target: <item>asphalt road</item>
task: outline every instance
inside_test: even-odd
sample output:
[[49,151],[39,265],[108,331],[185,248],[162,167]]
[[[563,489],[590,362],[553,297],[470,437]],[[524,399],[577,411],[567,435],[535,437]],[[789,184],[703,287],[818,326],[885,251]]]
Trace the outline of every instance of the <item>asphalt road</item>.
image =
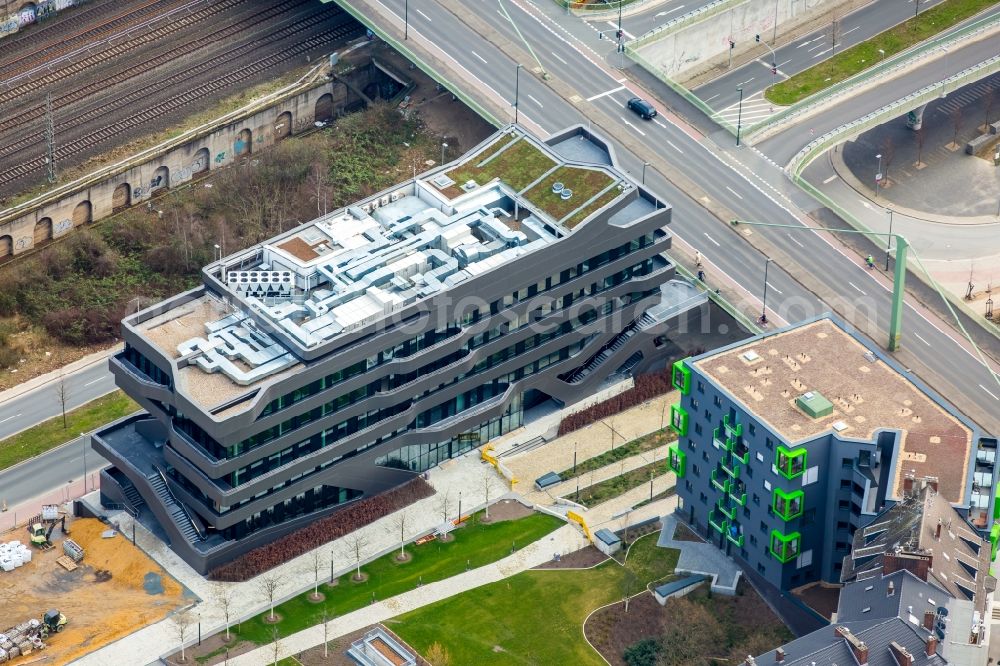
[[[755,108],[755,100],[762,99],[763,91],[775,81],[779,82],[827,59],[833,55],[912,17],[914,13],[914,0],[892,1],[872,1],[840,19],[837,25],[836,52],[833,45],[833,25],[828,25],[775,50],[774,57],[769,54],[748,63],[695,89],[694,93],[713,108],[728,118],[730,108],[739,102],[738,88],[743,87],[744,103],[744,124],[751,124],[765,118],[769,113],[767,106],[762,104]],[[921,11],[941,2],[941,0],[921,0]],[[778,73],[772,77],[771,64],[777,63]],[[765,42],[770,42],[772,34],[760,35]]]
[[[62,446],[12,468],[0,472],[0,501],[6,502],[10,511],[21,504],[41,496],[64,485],[77,482],[83,475],[85,462],[89,489],[96,480],[96,474],[110,464],[91,447],[89,437],[83,438],[78,437]],[[86,455],[83,440],[86,440]]]
[[[714,1],[715,0],[668,0],[664,2],[654,2],[651,7],[642,11],[623,17],[622,26],[628,40],[638,37],[670,20],[684,15]],[[593,22],[602,28],[607,27],[607,20]],[[617,29],[617,19],[612,19],[614,26],[610,28],[612,32]]]
[[[575,29],[579,22],[543,2],[512,0],[504,4],[547,71],[610,118],[610,126],[596,128],[611,140],[624,168],[638,175],[644,162],[614,138],[621,135],[639,142],[651,151],[645,181],[673,205],[672,230],[677,244],[685,243],[701,251],[706,261],[709,283],[723,272],[744,289],[749,301],[760,303],[765,257],[735,236],[733,229],[713,216],[698,202],[656,173],[657,162],[667,161],[681,168],[707,192],[710,198],[736,212],[739,218],[802,226],[803,211],[794,209],[769,182],[782,174],[778,168],[748,152],[732,154],[709,139],[692,134],[665,115],[646,123],[624,111],[625,100],[637,92],[587,41],[589,28]],[[494,108],[509,109],[518,85],[520,121],[543,136],[571,124],[593,122],[532,73],[522,71],[516,84],[516,62],[491,42],[481,38],[442,6],[428,2],[416,16],[410,11],[410,48],[428,49],[431,55],[448,63],[458,74],[465,91]],[[849,314],[852,322],[884,343],[890,300],[888,282],[820,234],[758,228],[754,232],[798,264],[789,270],[807,270],[824,281],[829,304]],[[993,372],[982,365],[948,327],[941,327],[907,301],[904,343],[936,376],[929,382],[947,394],[949,387],[959,387],[975,405],[984,427],[1000,431],[1000,390]],[[770,266],[768,303],[780,320],[795,321],[830,308],[788,275],[780,264]],[[482,7],[476,15],[505,38],[520,44],[518,33],[495,3],[480,0],[466,4]],[[369,0],[381,25],[395,27],[401,24],[403,0]],[[736,170],[730,162],[738,158],[751,166]],[[908,356],[899,360],[908,366]]]

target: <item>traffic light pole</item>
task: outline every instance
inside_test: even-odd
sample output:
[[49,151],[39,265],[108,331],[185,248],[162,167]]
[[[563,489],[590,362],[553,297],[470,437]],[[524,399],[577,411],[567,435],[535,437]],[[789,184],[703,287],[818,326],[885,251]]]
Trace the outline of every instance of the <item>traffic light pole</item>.
[[860,234],[867,236],[888,236],[896,239],[896,259],[887,347],[889,351],[894,352],[900,350],[902,329],[906,271],[908,248],[908,243],[903,235],[820,227],[810,227],[798,225],[759,222],[740,220],[731,220],[732,225],[745,224],[754,226],[790,229],[812,232],[824,231],[834,233]]

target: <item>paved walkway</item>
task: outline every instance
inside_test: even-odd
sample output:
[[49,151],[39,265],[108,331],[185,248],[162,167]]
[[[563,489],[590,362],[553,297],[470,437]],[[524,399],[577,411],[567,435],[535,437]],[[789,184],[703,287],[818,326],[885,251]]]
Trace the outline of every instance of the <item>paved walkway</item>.
[[542,497],[546,496],[551,498],[562,497],[570,498],[575,495],[578,483],[581,491],[607,480],[657,461],[663,462],[664,469],[668,444],[655,449],[641,453],[632,456],[567,480],[547,488],[540,493],[537,491],[528,495],[528,499],[533,502],[543,501]]
[[678,522],[677,516],[670,514],[662,519],[663,525],[657,545],[661,547],[678,548],[681,552],[676,569],[680,572],[702,573],[716,576],[712,589],[718,587],[734,589],[742,572],[733,559],[727,556],[714,545],[709,543],[689,541],[679,541],[673,539]]

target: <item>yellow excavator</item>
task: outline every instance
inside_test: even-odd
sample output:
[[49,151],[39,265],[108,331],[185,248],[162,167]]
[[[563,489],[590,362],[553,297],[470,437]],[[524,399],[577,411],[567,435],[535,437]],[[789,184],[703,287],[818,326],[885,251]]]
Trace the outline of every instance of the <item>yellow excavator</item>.
[[31,544],[40,550],[48,550],[52,548],[51,536],[56,525],[61,523],[61,530],[66,535],[65,520],[65,515],[58,519],[46,520],[43,522],[35,522],[29,525],[28,529]]

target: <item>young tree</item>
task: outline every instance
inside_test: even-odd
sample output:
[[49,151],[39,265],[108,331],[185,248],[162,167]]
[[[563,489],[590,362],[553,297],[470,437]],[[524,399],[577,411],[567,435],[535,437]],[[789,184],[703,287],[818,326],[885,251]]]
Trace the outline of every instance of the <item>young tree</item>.
[[451,666],[452,661],[450,655],[444,647],[439,642],[434,642],[427,650],[424,656],[427,661],[433,666]]
[[312,167],[307,183],[311,192],[310,197],[315,201],[318,217],[327,213],[330,186],[327,168],[321,162],[315,162]]
[[840,19],[835,17],[832,21],[830,30],[831,40],[831,57],[836,55],[836,48],[838,41],[841,37],[841,23]]
[[984,108],[984,123],[982,129],[983,133],[989,131],[990,115],[993,109],[996,99],[996,91],[991,88],[985,93],[983,98]]
[[274,608],[275,604],[274,601],[277,594],[278,590],[283,582],[283,577],[273,573],[262,576],[258,583],[258,588],[262,596],[266,597],[270,610],[268,620],[272,622],[275,621]]
[[187,632],[195,621],[193,613],[189,610],[185,610],[175,614],[171,617],[171,621],[175,636],[180,644],[181,654],[180,662],[186,662],[185,641]]
[[895,155],[895,148],[893,138],[887,135],[881,143],[881,153],[883,157],[883,182],[888,181],[889,168]]
[[485,502],[485,519],[488,523],[490,519],[489,512],[491,496],[492,498],[494,496],[496,489],[496,480],[493,475],[493,471],[489,470],[483,477],[483,486]]
[[55,388],[57,399],[60,405],[64,430],[68,428],[66,410],[69,394],[64,377],[60,377],[59,381]]
[[354,580],[358,581],[362,580],[362,575],[360,569],[361,562],[368,547],[368,539],[359,531],[355,531],[346,537],[345,542],[349,555],[354,558],[356,565],[356,572]]
[[957,147],[957,140],[958,134],[961,130],[963,122],[963,116],[961,107],[956,107],[950,114],[950,118],[953,128],[953,136],[952,145]]
[[271,629],[273,658],[273,666],[277,666],[281,647],[280,636],[279,631],[277,626],[273,626]]
[[321,566],[322,565],[321,552],[318,548],[313,551],[314,584],[314,590],[312,596],[313,600],[317,600],[321,597],[318,592],[318,584]]
[[442,517],[442,521],[447,523],[450,509],[450,491],[445,491],[445,493],[439,495],[437,503],[437,508]]
[[624,612],[627,613],[631,597],[638,591],[638,581],[637,577],[633,571],[626,566],[623,570],[623,577],[621,583],[622,587],[623,603]]
[[926,126],[922,124],[921,128],[914,131],[915,139],[917,143],[918,151],[917,161],[915,166],[919,167],[923,165],[922,160],[922,151],[926,138]]
[[399,530],[400,546],[400,553],[397,559],[400,561],[406,560],[407,556],[405,550],[405,530],[408,517],[407,512],[405,510],[398,512],[394,519],[394,525]]
[[323,639],[324,655],[324,659],[329,659],[329,654],[328,623],[330,619],[328,610],[324,607],[318,616],[318,622],[322,625],[324,637]]
[[220,583],[215,585],[213,596],[223,613],[225,622],[225,639],[228,643],[231,637],[230,632],[230,624],[233,601],[233,590],[231,586],[225,583]]

